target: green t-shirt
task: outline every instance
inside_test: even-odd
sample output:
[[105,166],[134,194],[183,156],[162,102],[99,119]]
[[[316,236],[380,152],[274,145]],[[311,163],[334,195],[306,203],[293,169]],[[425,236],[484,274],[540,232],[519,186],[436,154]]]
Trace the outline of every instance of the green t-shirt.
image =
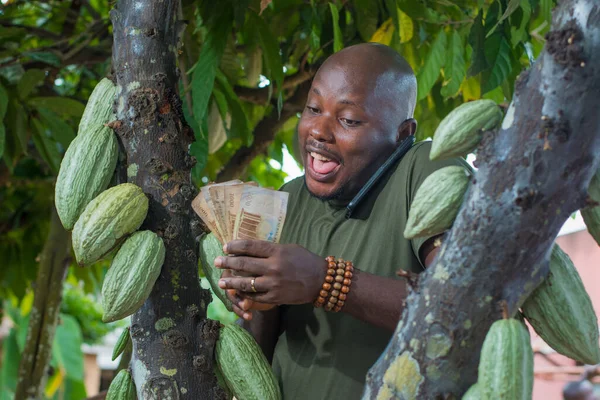
[[[414,145],[401,160],[372,190],[350,219],[345,218],[345,205],[320,200],[310,195],[301,176],[280,189],[290,193],[286,219],[280,243],[296,243],[323,257],[331,255],[353,261],[356,268],[376,275],[397,279],[396,270],[403,269],[418,273],[425,269],[418,256],[420,247],[428,238],[405,240],[403,233],[411,201],[423,180],[437,169],[450,165],[470,166],[461,159],[433,162],[428,159],[431,142],[421,142]],[[362,394],[366,373],[384,350],[393,333],[364,322],[344,313],[325,312],[322,308],[316,309],[310,303],[305,305],[281,306],[283,331],[278,340],[274,355],[273,366],[283,392],[283,400],[360,399]]]

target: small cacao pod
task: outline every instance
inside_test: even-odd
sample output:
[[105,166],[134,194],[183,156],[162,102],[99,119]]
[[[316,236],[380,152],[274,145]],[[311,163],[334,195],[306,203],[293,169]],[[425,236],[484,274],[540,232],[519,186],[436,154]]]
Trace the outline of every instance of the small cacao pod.
[[229,325],[221,325],[220,335],[215,348],[216,361],[223,375],[225,381],[237,400],[282,400],[281,392],[276,378],[264,354],[254,339],[246,330],[234,323]]
[[527,330],[521,322],[515,319],[504,319],[494,322],[486,336],[482,347],[479,365],[477,386],[481,400],[531,400],[533,385],[533,352],[531,346],[530,337]]
[[227,134],[224,123],[231,125],[231,117],[228,113],[224,122],[222,118],[215,100],[211,104],[208,116],[208,131],[209,141],[208,148],[209,154],[213,154],[221,148],[227,140]]
[[130,340],[130,327],[126,327],[123,331],[117,341],[113,350],[112,357],[112,361],[116,360],[119,355],[123,353],[123,352]]
[[[581,209],[581,214],[586,225],[588,231],[600,246],[600,206],[593,206]],[[588,187],[588,194],[592,201],[600,203],[600,170],[595,173]]]
[[107,188],[114,173],[119,153],[117,140],[113,132],[108,128],[100,126],[91,132],[77,137],[72,141],[63,158],[58,175],[55,190],[55,207],[62,223],[66,230],[71,230],[79,217],[90,201]]
[[117,91],[117,87],[108,79],[103,77],[95,87],[90,96],[87,103],[78,128],[78,135],[84,135],[91,132],[116,118],[113,111],[113,104]]
[[254,50],[250,53],[248,55],[246,67],[245,69],[248,82],[251,86],[257,85],[262,71],[263,62],[263,58],[262,49],[257,45]]
[[136,388],[133,380],[128,370],[123,369],[118,373],[112,381],[107,392],[105,399],[108,400],[134,400],[137,398],[136,393]]
[[469,388],[462,398],[462,400],[478,400],[481,398],[479,394],[479,389],[477,383],[475,383]]
[[487,99],[482,99],[465,103],[456,108],[447,115],[441,122],[435,132],[430,153],[430,160],[439,160],[466,155],[475,149],[482,138],[481,134],[483,131],[493,129],[501,123],[503,115],[501,110],[494,101]]
[[119,249],[113,260],[104,280],[102,290],[103,322],[112,322],[126,317],[137,311],[149,296],[160,273],[165,257],[165,248],[162,239],[152,231],[139,231],[130,236]]
[[410,206],[409,215],[403,235],[408,239],[439,234],[450,228],[462,204],[464,194],[469,184],[470,174],[468,170],[459,166],[448,166],[435,171],[426,178],[418,189]]
[[600,364],[599,334],[597,317],[590,298],[586,291],[581,279],[570,258],[555,243],[550,258],[550,272],[548,276],[533,292],[526,300],[522,307],[523,314],[532,327],[547,344],[559,353],[578,361],[588,364]]
[[72,235],[72,243],[76,259],[79,265],[88,265],[100,259],[117,246],[130,234],[140,227],[146,216],[148,209],[148,199],[140,187],[130,183],[125,183],[108,189],[101,193],[88,204],[75,224]]
[[218,286],[218,282],[221,276],[223,270],[219,269],[214,266],[214,261],[217,256],[225,256],[222,250],[222,245],[213,233],[210,233],[203,236],[200,241],[199,248],[199,267],[203,270],[204,274],[216,296],[223,302],[228,311],[232,312],[233,310],[232,304],[224,290]]

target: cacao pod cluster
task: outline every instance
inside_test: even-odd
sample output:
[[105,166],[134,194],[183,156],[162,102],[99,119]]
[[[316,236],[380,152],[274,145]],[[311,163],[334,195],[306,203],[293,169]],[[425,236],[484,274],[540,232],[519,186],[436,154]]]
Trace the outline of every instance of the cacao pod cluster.
[[109,322],[124,318],[136,312],[148,297],[160,273],[165,257],[165,249],[163,241],[155,232],[138,230],[147,216],[149,200],[140,187],[130,183],[124,183],[109,188],[116,166],[119,153],[117,139],[111,128],[107,127],[107,123],[115,119],[113,104],[117,89],[109,79],[104,78],[95,87],[88,101],[78,129],[78,134],[67,150],[59,171],[55,193],[56,208],[64,228],[72,231],[72,243],[77,263],[82,266],[89,265],[105,257],[113,251],[117,250],[102,286],[103,321]]

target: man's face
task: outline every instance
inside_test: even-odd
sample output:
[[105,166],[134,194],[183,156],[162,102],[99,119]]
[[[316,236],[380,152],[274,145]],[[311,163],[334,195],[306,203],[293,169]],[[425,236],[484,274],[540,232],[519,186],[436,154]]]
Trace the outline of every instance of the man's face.
[[315,77],[303,112],[298,127],[299,144],[305,168],[305,181],[310,192],[319,198],[328,199],[338,198],[351,199],[395,149],[397,128],[393,126],[392,119],[385,115],[391,110],[384,97],[376,93],[384,82],[376,76],[369,76],[368,72],[351,71],[350,67],[335,64],[324,66]]

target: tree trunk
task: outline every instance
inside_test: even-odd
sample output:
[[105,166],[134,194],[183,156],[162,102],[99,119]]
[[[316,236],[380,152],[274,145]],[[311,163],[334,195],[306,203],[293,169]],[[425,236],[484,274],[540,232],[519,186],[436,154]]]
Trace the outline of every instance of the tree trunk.
[[26,341],[19,367],[18,382],[15,394],[15,399],[41,399],[45,387],[47,370],[52,353],[52,346],[62,299],[64,277],[69,264],[68,260],[70,256],[70,235],[63,227],[54,206],[52,208],[49,233],[40,257],[39,267],[35,285],[34,302],[30,315]]
[[458,399],[476,380],[480,349],[490,325],[502,316],[497,304],[504,300],[513,314],[546,275],[549,251],[562,225],[572,212],[585,206],[587,187],[600,162],[600,114],[597,109],[600,90],[600,8],[596,0],[563,0],[555,12],[552,28],[544,50],[530,70],[522,74],[517,81],[515,95],[499,132],[485,137],[478,151],[478,171],[461,210],[432,267],[421,276],[418,287],[408,296],[406,310],[387,349],[368,374],[364,399],[395,398]]
[[211,399],[223,396],[213,372],[213,352],[219,329],[218,322],[206,319],[206,308],[211,300],[210,292],[200,288],[197,270],[197,220],[191,211],[191,201],[197,192],[190,180],[190,171],[196,160],[187,153],[194,134],[184,121],[177,89],[178,73],[176,62],[179,41],[184,25],[177,17],[179,0],[120,0],[111,14],[114,31],[113,65],[118,91],[115,107],[118,120],[113,124],[127,156],[127,169],[128,181],[141,187],[151,200],[148,215],[141,229],[152,230],[162,237],[166,247],[166,258],[160,275],[149,298],[138,312],[133,315],[131,330],[133,349],[131,368],[139,399]]

